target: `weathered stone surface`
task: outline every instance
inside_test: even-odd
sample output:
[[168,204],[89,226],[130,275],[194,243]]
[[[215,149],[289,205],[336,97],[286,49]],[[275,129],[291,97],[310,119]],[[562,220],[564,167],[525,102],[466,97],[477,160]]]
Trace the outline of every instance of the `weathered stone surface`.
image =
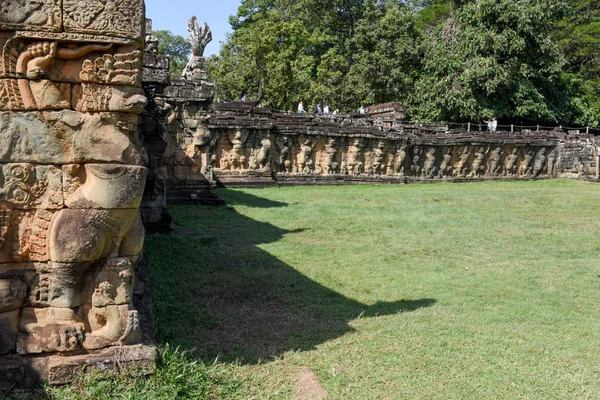
[[26,382],[25,369],[23,363],[17,360],[0,357],[0,390],[4,391],[15,387],[18,382]]
[[59,112],[21,112],[17,113],[0,112],[0,163],[21,163],[52,164],[57,165],[90,161],[123,163],[141,165],[146,161],[146,154],[138,140],[134,135],[138,117],[132,118],[131,114],[103,113],[90,114],[71,111]]
[[145,24],[145,10],[143,0],[87,0],[84,2],[77,0],[63,0],[63,23],[66,32],[72,32],[98,34],[106,34],[110,36],[123,36],[136,39],[142,38]]
[[19,324],[20,312],[18,309],[13,311],[5,312],[0,312],[0,355],[10,353],[14,353],[16,349],[17,334],[19,329]]
[[50,357],[48,364],[48,370],[47,379],[49,384],[56,385],[65,384],[73,381],[77,374],[83,372],[87,373],[96,371],[97,372],[109,371],[124,372],[128,370],[139,370],[148,373],[153,373],[155,366],[154,362],[155,356],[155,348],[152,346],[140,345],[130,346],[114,347],[106,349],[96,354],[89,354],[78,356],[65,357],[55,356]]
[[83,322],[79,316],[71,309],[67,308],[33,308],[27,307],[22,309],[22,313],[17,341],[17,354],[24,354],[41,353],[63,351],[70,351],[82,348],[82,343],[85,336],[85,327]]
[[0,29],[21,29],[40,30],[59,31],[61,27],[61,0],[42,0],[38,1],[24,0],[4,0],[0,9]]
[[17,310],[21,307],[26,296],[27,290],[27,285],[23,283],[20,279],[0,279],[0,313]]
[[[144,12],[142,0],[99,0],[87,1],[65,0],[6,0],[0,7],[0,224],[0,374],[0,384],[31,385],[54,374],[53,381],[63,383],[86,365],[116,365],[120,359],[95,359],[105,348],[140,343],[142,339],[139,312],[133,305],[136,264],[142,249],[144,232],[139,212],[147,173],[147,155],[138,136],[138,122],[147,102],[141,83],[143,54]],[[134,363],[151,365],[150,353],[140,356],[133,351]],[[154,69],[164,68],[165,60],[156,55]],[[59,353],[61,357],[50,363],[49,357]],[[64,360],[76,360],[63,369]],[[117,352],[109,352],[102,356],[116,357]]]

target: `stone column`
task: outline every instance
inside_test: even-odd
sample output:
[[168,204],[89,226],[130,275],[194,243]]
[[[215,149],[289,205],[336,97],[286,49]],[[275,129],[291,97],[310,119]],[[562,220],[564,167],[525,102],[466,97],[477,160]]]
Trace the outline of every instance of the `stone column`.
[[141,88],[144,21],[144,0],[105,1],[45,0],[33,2],[8,2],[0,15],[0,46],[2,53],[0,65],[0,389],[15,384],[24,386],[44,379],[53,384],[67,383],[80,368],[153,367],[153,348],[141,346],[139,314],[133,305],[134,267],[143,245],[144,233],[139,213],[146,175],[147,156],[138,139],[138,119],[147,101]]

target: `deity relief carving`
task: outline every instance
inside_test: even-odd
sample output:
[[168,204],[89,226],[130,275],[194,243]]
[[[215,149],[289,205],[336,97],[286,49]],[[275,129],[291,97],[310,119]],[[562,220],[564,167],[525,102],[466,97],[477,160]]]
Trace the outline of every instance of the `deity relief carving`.
[[336,139],[330,139],[327,144],[325,150],[327,156],[326,169],[327,174],[333,174],[338,172],[338,164],[336,156],[338,151]]
[[436,151],[435,147],[431,146],[427,151],[425,158],[423,173],[423,177],[430,178],[434,178],[436,171],[436,157],[435,155]]
[[490,159],[490,163],[487,172],[488,175],[493,176],[497,176],[501,175],[503,171],[502,168],[502,159],[504,152],[501,146],[497,146],[492,152]]
[[277,163],[279,171],[285,173],[290,173],[292,169],[292,163],[289,157],[290,152],[291,148],[291,144],[290,140],[287,136],[283,136],[278,139],[279,147],[279,157]]
[[488,151],[489,150],[482,146],[478,146],[472,164],[470,176],[473,177],[479,177],[485,174],[486,169],[485,160]]
[[519,148],[515,147],[511,150],[511,153],[507,156],[504,175],[507,176],[516,176],[518,171],[519,163],[518,165],[519,153]]
[[443,177],[452,176],[452,172],[453,172],[451,163],[453,151],[453,146],[447,146],[444,151],[438,174],[439,177]]
[[271,140],[268,133],[264,134],[255,136],[255,142],[251,151],[251,155],[250,168],[257,170],[267,170],[269,167],[269,159],[271,144]]
[[312,156],[314,144],[310,138],[305,138],[300,145],[300,150],[298,154],[297,161],[297,169],[298,173],[303,174],[309,174],[313,172],[314,168],[314,164]]
[[465,177],[467,173],[467,162],[470,158],[471,152],[470,146],[464,146],[462,151],[458,157],[458,160],[454,169],[454,173],[456,177]]
[[401,176],[405,175],[405,164],[407,153],[407,148],[408,148],[407,144],[403,143],[397,148],[394,160],[394,165],[393,169],[395,174],[397,174]]
[[359,139],[355,139],[349,147],[346,156],[346,167],[348,175],[360,175],[363,171],[364,164],[363,160],[363,156],[364,142]]

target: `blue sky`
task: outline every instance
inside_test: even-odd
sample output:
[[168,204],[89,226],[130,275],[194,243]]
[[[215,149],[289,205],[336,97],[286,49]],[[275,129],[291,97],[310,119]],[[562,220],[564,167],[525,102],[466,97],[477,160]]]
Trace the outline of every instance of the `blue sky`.
[[207,56],[218,53],[220,48],[220,42],[225,40],[226,33],[230,31],[230,26],[228,22],[229,15],[236,14],[241,0],[145,0],[146,6],[146,17],[153,20],[153,30],[169,30],[176,34],[187,37],[187,23],[190,17],[196,15],[200,24],[205,21],[209,26],[213,35],[213,40],[207,47],[205,51],[205,56]]

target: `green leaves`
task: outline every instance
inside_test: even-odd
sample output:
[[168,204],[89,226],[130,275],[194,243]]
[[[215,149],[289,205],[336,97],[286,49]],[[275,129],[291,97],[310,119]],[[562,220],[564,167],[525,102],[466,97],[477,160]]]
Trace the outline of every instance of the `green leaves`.
[[183,37],[175,34],[168,30],[158,30],[151,33],[159,39],[158,53],[168,55],[170,59],[170,76],[173,78],[177,78],[181,77],[182,72],[188,60],[191,51],[191,47]]

